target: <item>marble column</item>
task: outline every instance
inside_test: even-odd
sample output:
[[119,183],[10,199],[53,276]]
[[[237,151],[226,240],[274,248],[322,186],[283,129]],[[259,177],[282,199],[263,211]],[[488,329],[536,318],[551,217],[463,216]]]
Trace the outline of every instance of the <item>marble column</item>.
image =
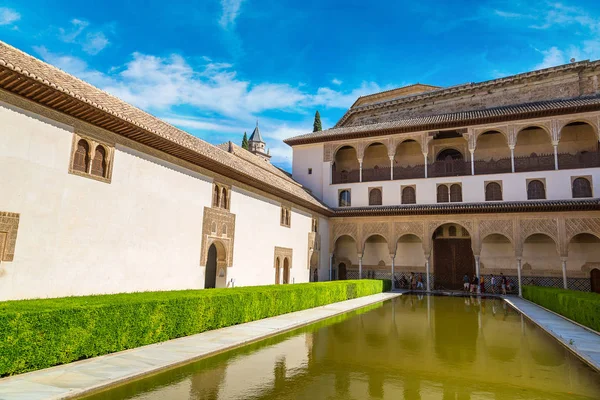
[[362,182],[362,172],[363,160],[361,159],[359,159],[359,182]]
[[395,288],[394,269],[395,271],[395,255],[391,254],[391,274],[392,286],[392,290],[396,289]]
[[329,281],[333,280],[332,279],[332,275],[333,257],[333,253],[330,253],[329,262]]
[[[478,281],[480,284],[480,255],[474,255],[475,260],[476,274]],[[476,292],[479,293],[480,291],[480,286],[478,285]]]
[[390,157],[390,180],[394,180],[393,168],[394,166],[394,157]]
[[508,146],[510,147],[511,157],[511,170],[513,174],[515,172],[515,168],[514,151],[515,147],[513,146]]
[[362,255],[359,255],[358,259],[359,261],[359,279],[362,279]]
[[567,270],[566,272],[567,266],[567,257],[561,257],[562,270],[563,280],[563,285],[564,289],[568,289],[567,274]]
[[468,150],[470,151],[471,163],[471,175],[475,175],[475,171],[474,156],[474,150]]
[[428,166],[427,153],[425,153],[423,154],[424,158],[424,172],[425,178],[428,178]]
[[558,160],[558,148],[557,150],[558,144],[553,144],[554,154],[555,170],[557,170],[559,169]]
[[517,257],[516,260],[517,260],[517,264],[518,286],[518,293],[519,297],[522,297],[522,282],[521,273],[522,263],[522,259],[521,257]]
[[426,263],[425,262],[426,270],[426,288],[427,292],[430,292],[431,291],[430,282],[430,257],[429,255],[425,255]]

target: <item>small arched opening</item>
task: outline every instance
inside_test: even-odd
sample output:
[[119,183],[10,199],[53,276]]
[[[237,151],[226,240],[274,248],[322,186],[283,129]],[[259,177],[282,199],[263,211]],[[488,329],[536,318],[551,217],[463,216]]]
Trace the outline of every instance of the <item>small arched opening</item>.
[[283,263],[283,284],[289,284],[290,282],[290,261],[288,257],[285,257]]
[[345,183],[358,182],[360,173],[359,170],[360,166],[359,165],[356,149],[350,146],[344,146],[337,150],[334,157],[334,161],[332,165],[332,183],[336,184],[339,183]]

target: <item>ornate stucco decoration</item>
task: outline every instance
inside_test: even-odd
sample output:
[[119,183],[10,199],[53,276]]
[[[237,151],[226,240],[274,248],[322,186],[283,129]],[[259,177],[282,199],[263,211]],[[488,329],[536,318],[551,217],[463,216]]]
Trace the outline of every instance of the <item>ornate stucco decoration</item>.
[[0,261],[4,261],[8,262],[13,261],[15,250],[20,216],[18,213],[4,212],[0,212]]
[[205,266],[207,262],[208,250],[213,243],[217,242],[221,243],[226,250],[226,266],[230,267],[233,263],[234,233],[235,231],[235,215],[229,212],[225,209],[204,207],[200,265]]

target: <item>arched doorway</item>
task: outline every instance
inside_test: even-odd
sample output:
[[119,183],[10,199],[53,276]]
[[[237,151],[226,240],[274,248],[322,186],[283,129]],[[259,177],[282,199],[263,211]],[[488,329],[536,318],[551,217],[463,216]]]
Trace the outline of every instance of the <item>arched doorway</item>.
[[205,276],[205,288],[216,288],[217,259],[217,250],[215,244],[212,244],[209,248],[208,253],[206,269]]
[[290,272],[289,260],[287,257],[284,259],[283,266],[283,284],[289,284]]
[[345,263],[340,263],[338,266],[338,279],[341,280],[346,280],[347,278],[347,272]]
[[433,234],[433,254],[434,266],[435,288],[439,290],[441,289],[460,290],[463,285],[463,277],[465,274],[471,279],[475,272],[475,262],[471,244],[471,239],[468,231],[463,227],[457,224],[448,223],[438,227]]
[[596,268],[595,268],[593,269],[592,269],[590,274],[591,286],[591,291],[595,293],[600,293],[600,269]]
[[276,264],[275,279],[275,284],[280,284],[281,282],[280,278],[281,276],[281,264],[279,256],[276,260]]

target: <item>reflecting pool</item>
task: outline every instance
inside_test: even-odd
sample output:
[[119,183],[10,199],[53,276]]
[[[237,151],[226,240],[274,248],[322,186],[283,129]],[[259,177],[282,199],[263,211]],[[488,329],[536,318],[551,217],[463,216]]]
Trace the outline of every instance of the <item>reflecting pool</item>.
[[140,400],[181,399],[435,399],[600,399],[600,376],[544,332],[538,328],[500,299],[490,299],[405,295],[362,312],[356,312],[243,347],[91,396],[85,399],[135,399]]

